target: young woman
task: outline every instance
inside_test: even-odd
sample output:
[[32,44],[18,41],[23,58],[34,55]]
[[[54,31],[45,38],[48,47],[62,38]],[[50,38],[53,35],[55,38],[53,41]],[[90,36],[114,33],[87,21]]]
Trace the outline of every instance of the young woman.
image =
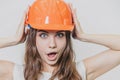
[[[25,37],[26,39],[26,45],[25,60],[25,64],[24,66],[20,66],[16,64],[10,62],[4,61],[0,61],[0,80],[93,80],[97,78],[99,76],[110,70],[116,66],[120,64],[120,42],[119,44],[120,39],[120,35],[109,35],[91,34],[87,34],[83,32],[80,25],[74,12],[73,13],[73,20],[75,25],[73,28],[73,25],[71,13],[69,7],[61,0],[37,0],[31,7],[29,11],[27,23],[30,28],[28,32],[27,33],[27,39],[24,30],[24,17],[22,22],[20,25],[20,29],[18,30],[18,34],[13,37],[12,36],[8,42],[5,38],[0,39],[0,46],[1,48],[21,43],[21,41],[25,41]],[[74,52],[72,48],[71,39],[71,35],[74,37],[72,38],[82,41],[103,45],[109,48],[109,49],[96,55],[79,62],[75,62],[74,59]]]

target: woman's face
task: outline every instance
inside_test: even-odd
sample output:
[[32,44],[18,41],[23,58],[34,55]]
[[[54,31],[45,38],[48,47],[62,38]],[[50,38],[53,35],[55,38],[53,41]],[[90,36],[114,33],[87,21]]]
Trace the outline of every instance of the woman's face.
[[36,37],[36,45],[39,53],[43,61],[43,64],[52,65],[56,64],[56,63],[61,55],[66,45],[66,35],[65,31],[53,31],[47,30],[43,31],[45,30],[41,30],[37,32]]

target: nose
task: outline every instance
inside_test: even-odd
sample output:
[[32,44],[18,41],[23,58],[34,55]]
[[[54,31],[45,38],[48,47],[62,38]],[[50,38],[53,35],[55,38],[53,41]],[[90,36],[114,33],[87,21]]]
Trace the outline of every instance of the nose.
[[55,38],[53,36],[51,39],[50,37],[49,48],[51,48],[53,49],[57,47]]

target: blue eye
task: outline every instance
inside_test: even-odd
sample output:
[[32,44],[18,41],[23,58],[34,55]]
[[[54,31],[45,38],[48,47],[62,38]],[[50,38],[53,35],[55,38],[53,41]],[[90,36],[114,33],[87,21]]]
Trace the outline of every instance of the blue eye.
[[40,36],[42,38],[47,38],[49,36],[45,33],[41,33]]
[[64,37],[66,35],[63,33],[57,33],[57,35],[56,36],[60,38]]

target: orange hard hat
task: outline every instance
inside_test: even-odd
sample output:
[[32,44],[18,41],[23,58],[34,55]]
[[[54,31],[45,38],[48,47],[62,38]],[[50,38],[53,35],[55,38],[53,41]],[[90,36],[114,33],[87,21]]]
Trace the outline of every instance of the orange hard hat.
[[66,3],[62,0],[36,0],[31,6],[28,13],[28,18],[26,22],[33,28],[41,30],[67,30],[72,31],[74,27],[72,20],[72,15],[70,9]]

